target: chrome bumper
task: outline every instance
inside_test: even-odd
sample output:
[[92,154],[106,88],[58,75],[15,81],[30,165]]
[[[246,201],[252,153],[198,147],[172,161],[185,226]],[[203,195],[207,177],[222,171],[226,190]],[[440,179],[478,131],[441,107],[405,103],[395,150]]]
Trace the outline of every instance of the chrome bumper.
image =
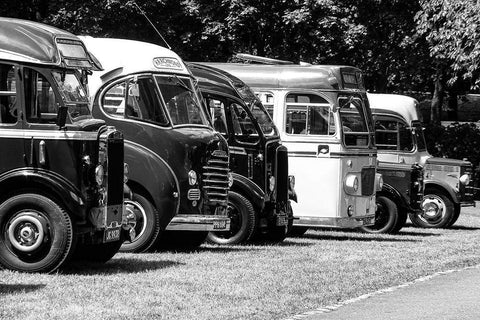
[[174,217],[166,228],[166,230],[173,231],[226,231],[230,230],[230,218],[226,216],[206,215],[185,215],[179,214]]

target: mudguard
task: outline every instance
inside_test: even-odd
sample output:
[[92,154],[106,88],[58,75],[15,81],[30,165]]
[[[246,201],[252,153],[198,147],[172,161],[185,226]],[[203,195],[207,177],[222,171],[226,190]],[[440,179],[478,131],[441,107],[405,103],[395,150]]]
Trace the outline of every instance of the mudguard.
[[425,179],[424,182],[424,190],[426,190],[429,188],[436,188],[445,191],[455,204],[459,204],[460,202],[458,198],[458,195],[452,187],[452,186],[445,182],[440,180],[432,179]]
[[249,200],[250,200],[254,207],[259,208],[260,211],[263,210],[265,203],[265,194],[263,190],[259,186],[249,179],[242,175],[232,172],[233,184],[230,190],[237,192],[241,194]]
[[394,202],[399,208],[407,208],[409,207],[407,202],[406,201],[398,191],[392,186],[386,183],[384,183],[381,191],[376,194],[377,196],[380,195],[384,196],[388,198]]
[[65,209],[73,216],[83,221],[86,219],[86,210],[85,201],[80,191],[72,184],[61,176],[51,171],[39,168],[20,168],[7,172],[0,176],[0,195],[8,195],[11,190],[30,189],[38,189],[43,192],[46,196],[53,197],[62,204]]
[[128,165],[130,170],[129,179],[127,183],[134,193],[138,193],[150,200],[160,214],[160,222],[161,228],[165,228],[174,216],[178,213],[179,207],[179,198],[180,194],[178,182],[173,171],[164,160],[151,150],[141,145],[131,141],[125,140],[124,145],[124,151],[125,161]]

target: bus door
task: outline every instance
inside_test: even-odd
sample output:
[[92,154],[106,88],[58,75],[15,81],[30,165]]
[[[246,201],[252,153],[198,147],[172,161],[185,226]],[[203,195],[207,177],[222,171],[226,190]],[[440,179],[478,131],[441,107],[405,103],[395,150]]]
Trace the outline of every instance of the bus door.
[[339,170],[340,166],[339,159],[331,156],[332,151],[336,151],[339,144],[335,137],[337,131],[332,106],[324,97],[315,93],[291,92],[283,96],[283,113],[284,119],[281,128],[283,132],[282,139],[289,152],[289,163],[290,173],[296,177],[296,190],[298,197],[298,203],[292,203],[294,216],[301,219],[294,220],[294,224],[331,225],[331,220],[337,216],[338,201],[341,180]]
[[228,141],[230,153],[230,167],[232,171],[240,174],[261,184],[256,178],[265,176],[262,170],[263,164],[262,159],[259,155],[260,149],[258,145],[260,142],[260,135],[251,114],[246,107],[228,99],[204,93],[205,100],[210,112],[214,129],[223,135]]

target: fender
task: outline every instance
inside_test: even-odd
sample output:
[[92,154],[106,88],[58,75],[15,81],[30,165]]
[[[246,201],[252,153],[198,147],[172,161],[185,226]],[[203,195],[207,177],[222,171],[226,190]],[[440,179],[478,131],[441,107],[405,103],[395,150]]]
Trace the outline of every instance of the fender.
[[56,173],[51,171],[39,168],[19,168],[8,172],[0,176],[0,193],[2,196],[8,194],[13,190],[28,189],[36,188],[43,192],[46,196],[53,197],[62,204],[65,209],[72,215],[83,221],[86,217],[87,209],[85,205],[85,200],[81,192],[72,183]]
[[130,168],[129,179],[127,183],[134,193],[140,193],[151,201],[161,215],[160,220],[161,226],[166,227],[173,217],[178,213],[179,207],[180,190],[178,181],[173,171],[161,157],[150,149],[129,140],[124,140],[124,153],[125,161]]
[[231,189],[233,191],[235,191],[241,194],[251,201],[254,206],[263,210],[265,203],[265,194],[263,190],[259,186],[249,179],[242,175],[232,172],[233,182]]
[[399,208],[407,208],[409,207],[403,196],[399,193],[397,189],[396,189],[392,186],[386,183],[384,183],[381,191],[376,194],[377,196],[380,195],[384,196],[388,198],[394,202],[397,206]]
[[446,192],[450,197],[455,204],[459,204],[460,202],[458,198],[457,193],[453,188],[452,186],[445,182],[440,180],[432,179],[428,179],[424,180],[424,190],[428,189],[429,188],[436,188]]

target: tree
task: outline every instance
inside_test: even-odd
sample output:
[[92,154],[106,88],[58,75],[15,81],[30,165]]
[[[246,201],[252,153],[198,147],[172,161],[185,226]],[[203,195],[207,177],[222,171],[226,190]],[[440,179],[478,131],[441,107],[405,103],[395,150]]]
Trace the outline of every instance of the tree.
[[[427,41],[430,51],[430,55],[433,59],[435,68],[434,79],[435,87],[431,109],[431,121],[440,122],[440,112],[443,102],[446,88],[465,81],[473,88],[478,88],[480,84],[478,74],[480,54],[480,26],[478,22],[480,15],[480,5],[477,1],[467,0],[420,0],[421,9],[415,17],[417,24],[417,33]],[[450,96],[456,96],[457,92],[451,89]]]

